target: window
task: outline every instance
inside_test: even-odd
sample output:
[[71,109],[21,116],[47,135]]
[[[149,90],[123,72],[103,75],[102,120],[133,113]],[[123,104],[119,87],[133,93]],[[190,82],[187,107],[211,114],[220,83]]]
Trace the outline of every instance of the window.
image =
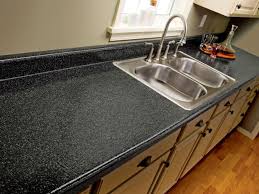
[[[114,23],[111,27],[108,28],[108,32],[112,35],[110,41],[127,40],[131,39],[150,38],[160,37],[164,28],[165,24],[171,15],[179,13],[183,15],[187,18],[190,10],[194,0],[120,0],[119,5]],[[180,34],[182,29],[182,24],[180,20],[176,19],[172,21],[172,22],[168,31],[168,36],[175,36]]]

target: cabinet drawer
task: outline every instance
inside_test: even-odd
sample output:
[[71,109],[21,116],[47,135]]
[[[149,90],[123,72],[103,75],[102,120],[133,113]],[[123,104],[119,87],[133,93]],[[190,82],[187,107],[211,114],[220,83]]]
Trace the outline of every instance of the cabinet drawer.
[[102,186],[101,186],[99,194],[104,194],[108,193],[122,183],[138,172],[144,168],[145,168],[145,164],[143,163],[151,163],[160,156],[169,150],[173,147],[180,132],[180,129],[168,136],[142,153],[138,155],[137,156],[113,171],[109,174],[104,177],[103,179]]
[[144,169],[140,172],[134,176],[117,188],[109,193],[110,194],[147,194],[157,173],[159,172],[164,161],[165,162],[167,160],[169,153],[168,151],[167,153],[155,161],[151,165]]
[[239,92],[235,92],[234,94],[229,97],[225,98],[224,100],[219,103],[214,113],[213,114],[212,118],[215,118],[218,114],[222,112],[226,109],[230,107],[234,102],[238,93]]
[[184,140],[185,138],[189,136],[200,128],[206,125],[206,123],[211,117],[216,107],[215,105],[214,107],[203,113],[197,117],[193,120],[188,123],[183,130],[182,134],[180,138],[180,141]]
[[240,90],[238,95],[237,96],[236,100],[237,98],[237,100],[243,97],[243,96],[247,96],[250,95],[250,94],[254,88],[256,84],[255,80],[254,80],[252,81],[251,81],[243,86]]

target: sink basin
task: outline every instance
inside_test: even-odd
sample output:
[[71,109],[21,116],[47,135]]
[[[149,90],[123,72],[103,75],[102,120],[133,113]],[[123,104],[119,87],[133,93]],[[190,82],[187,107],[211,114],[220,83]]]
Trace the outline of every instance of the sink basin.
[[214,88],[219,88],[225,85],[228,80],[221,72],[219,72],[207,65],[197,61],[188,57],[183,53],[182,52],[178,52],[177,58],[171,58],[168,60],[168,64],[177,70],[192,78],[193,79],[206,86]]
[[163,61],[160,63],[150,63],[145,61],[144,57],[116,62],[114,62],[114,65],[134,78],[181,107],[186,110],[191,110],[196,108],[217,95],[231,86],[235,83],[236,80],[197,60],[186,54],[179,51],[177,54],[177,58],[173,58],[169,55],[167,60]]
[[176,71],[172,68],[168,66],[160,64],[152,63],[154,64],[143,65],[145,66],[136,67],[135,72],[136,76],[143,80],[145,80],[152,87],[169,97],[180,101],[191,102],[199,98],[207,93],[207,91],[205,87],[204,87],[200,84],[192,80],[186,76]]

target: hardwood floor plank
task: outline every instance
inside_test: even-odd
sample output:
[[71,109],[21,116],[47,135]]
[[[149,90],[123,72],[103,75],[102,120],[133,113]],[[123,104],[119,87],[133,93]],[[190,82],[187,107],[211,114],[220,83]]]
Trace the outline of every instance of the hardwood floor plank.
[[221,142],[198,164],[170,190],[169,190],[167,194],[259,194],[259,137],[252,141],[238,132],[235,131],[229,135]]

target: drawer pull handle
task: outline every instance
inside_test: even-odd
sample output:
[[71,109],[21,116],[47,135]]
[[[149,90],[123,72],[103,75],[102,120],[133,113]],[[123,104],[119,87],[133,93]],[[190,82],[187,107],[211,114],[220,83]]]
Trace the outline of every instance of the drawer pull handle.
[[229,111],[232,116],[234,113],[234,111],[232,110],[230,111]]
[[249,91],[247,92],[251,91],[251,87],[248,87],[246,91]]
[[245,115],[245,113],[243,113],[239,116],[244,117]]
[[213,130],[212,128],[208,128],[207,130],[210,134]]
[[167,169],[170,165],[170,163],[168,161],[163,161],[163,163]]
[[236,7],[238,9],[239,9],[243,6],[241,4],[237,4]]
[[203,120],[201,120],[194,126],[199,127],[203,127],[205,125]]
[[225,102],[227,103],[223,106],[227,107],[231,106],[231,103],[228,101],[229,102]]
[[202,137],[206,137],[206,132],[203,132],[201,133]]
[[142,160],[138,165],[138,167],[148,167],[152,162],[152,156],[148,156]]

